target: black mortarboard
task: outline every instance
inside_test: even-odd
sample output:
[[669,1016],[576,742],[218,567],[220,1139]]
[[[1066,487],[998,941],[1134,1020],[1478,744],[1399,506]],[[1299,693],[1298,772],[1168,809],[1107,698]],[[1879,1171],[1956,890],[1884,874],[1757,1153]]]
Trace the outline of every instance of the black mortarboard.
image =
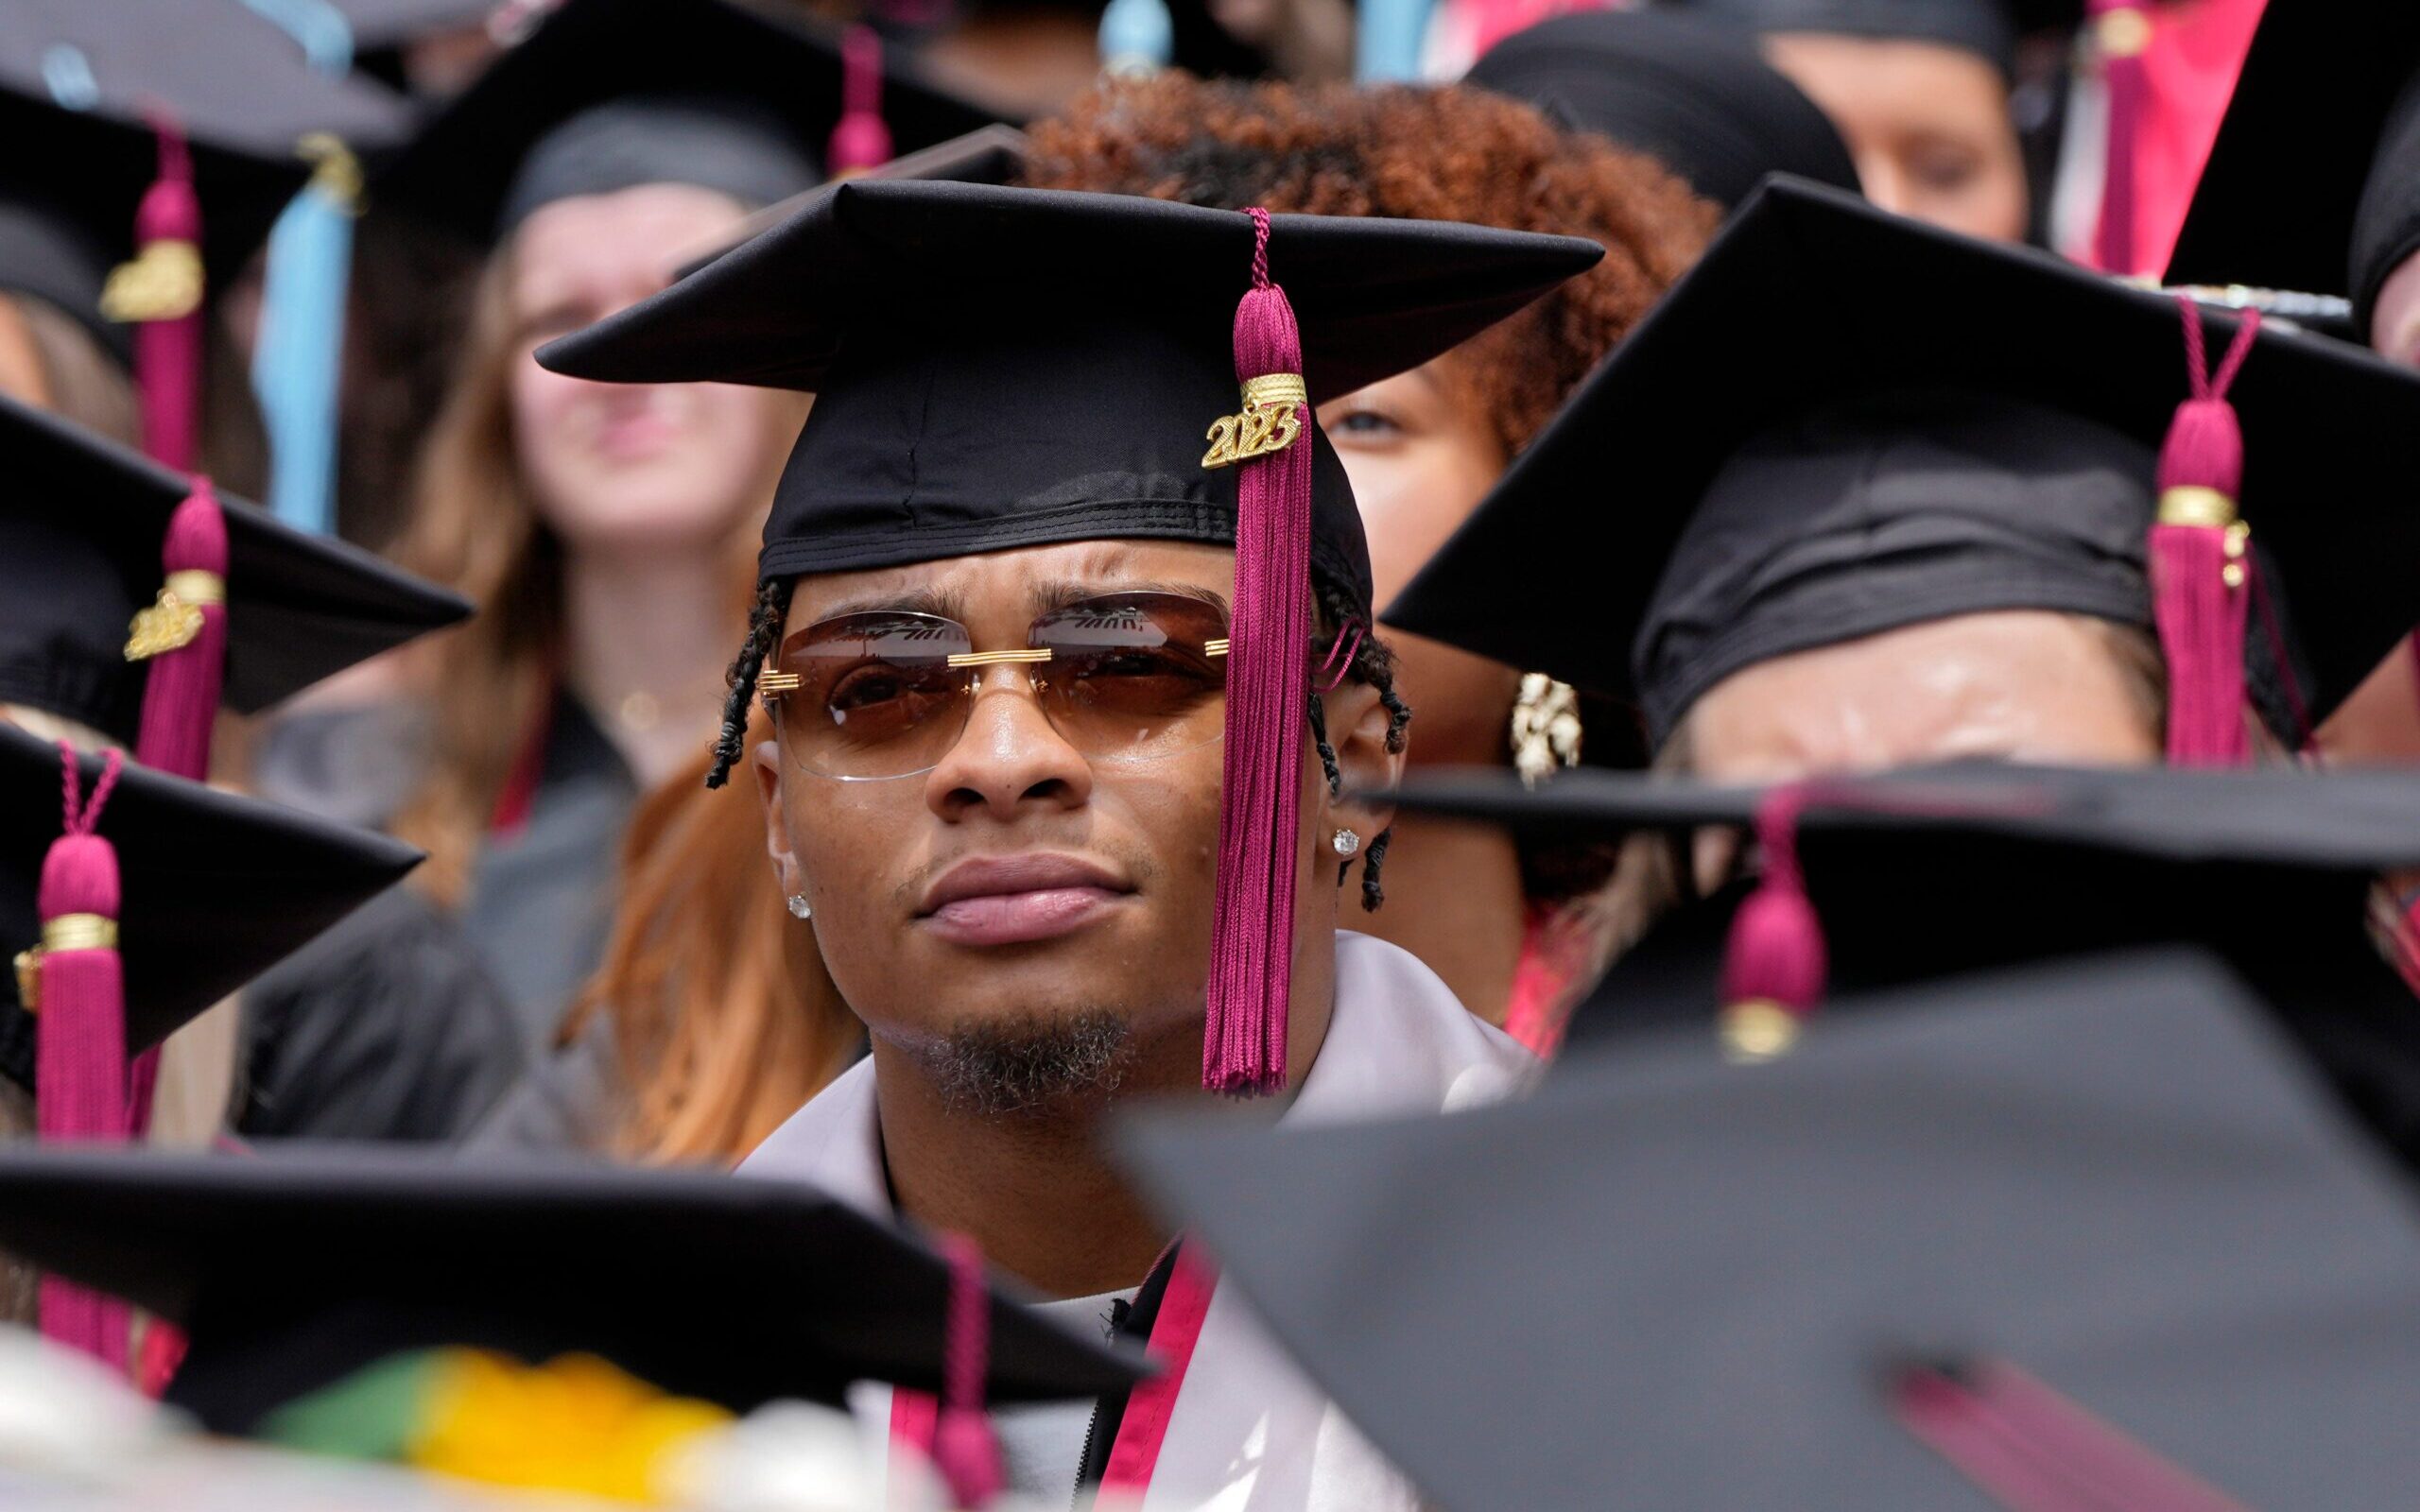
[[[163,591],[163,539],[193,489],[189,481],[121,446],[52,416],[0,398],[0,454],[8,456],[12,484],[0,505],[0,703],[22,703],[89,726],[130,747],[136,745],[147,680],[155,662],[128,660],[130,621]],[[467,616],[470,605],[337,540],[297,532],[255,506],[229,499],[223,506],[227,557],[223,579],[227,638],[220,704],[242,713],[257,712],[341,669]]]
[[[264,971],[403,877],[421,859],[418,850],[387,837],[128,765],[114,781],[95,831],[114,847],[122,885],[117,951],[123,961],[126,1042],[129,1053],[151,1047],[199,1012]],[[0,719],[0,829],[7,865],[0,868],[0,954],[13,955],[43,938],[37,894],[46,854],[61,832],[62,761],[57,747]],[[11,992],[0,1020],[0,1072],[28,1087],[34,1083],[34,1024]],[[103,763],[90,755],[81,762],[81,790],[95,787]]]
[[[2374,876],[2420,858],[2420,777],[2389,769],[2322,774],[2292,767],[2236,771],[1975,765],[1858,779],[1824,779],[1785,793],[1787,828],[1775,831],[1775,795],[1629,773],[1569,771],[1532,793],[1499,773],[1439,774],[1389,796],[1403,809],[1511,825],[1567,841],[1651,831],[1684,836],[1701,824],[1754,830],[1764,844],[1758,876],[1671,911],[1607,975],[1571,1018],[1567,1054],[1577,1057],[1676,1019],[1701,1026],[1706,1054],[1739,1000],[1766,996],[1823,1022],[1824,990],[1869,991],[1953,973],[2095,951],[2183,943],[2217,951],[2278,1006],[2281,1022],[2369,1127],[2420,1168],[2420,1005],[2373,940],[2367,904]],[[1812,907],[1801,937],[1774,950],[1774,883]]]
[[[1137,198],[942,182],[850,182],[661,293],[541,351],[542,364],[570,375],[610,382],[731,381],[819,393],[768,520],[762,573],[768,577],[874,567],[1052,541],[1133,536],[1234,542],[1237,470],[1202,467],[1206,425],[1236,404],[1232,326],[1253,263],[1253,221],[1242,215]],[[1502,318],[1602,256],[1594,243],[1454,224],[1285,215],[1270,216],[1269,265],[1299,318],[1305,380],[1313,405],[1415,366]],[[1359,603],[1369,598],[1366,549],[1340,467],[1324,445],[1315,451],[1313,561]],[[1084,414],[1073,430],[1048,417]]]
[[389,93],[361,80],[317,71],[290,35],[242,4],[161,5],[154,0],[16,0],[0,9],[0,86],[11,94],[139,125],[150,111],[164,110],[189,137],[273,161],[290,159],[300,139],[312,132],[331,132],[361,151],[389,146],[406,129],[409,115]]
[[1752,41],[1682,14],[1592,11],[1559,16],[1514,33],[1495,45],[1471,67],[1464,82],[1528,100],[1573,126],[1653,156],[1702,194],[1729,209],[1738,206],[1769,172],[1787,172],[1852,192],[1862,190],[1850,151],[1828,117],[1789,79],[1767,64]]
[[1925,42],[1975,54],[2009,77],[2014,74],[2017,24],[2009,0],[1665,0],[1668,4],[1718,22],[1761,33],[1824,33],[1883,41]]
[[1236,613],[1224,660],[1228,803],[1223,807],[1204,1080],[1221,1091],[1282,1086],[1294,882],[1291,793],[1303,755],[1301,709],[1315,579],[1331,591],[1336,621],[1368,620],[1372,591],[1367,545],[1344,472],[1318,429],[1311,407],[1445,352],[1602,258],[1595,242],[1425,221],[1233,213],[1138,198],[941,182],[848,182],[655,296],[540,351],[541,365],[579,378],[629,382],[720,381],[812,390],[818,397],[777,488],[760,559],[760,580],[918,562],[1055,542],[1141,537],[1237,546]]
[[[1640,704],[1658,744],[1700,692],[1750,662],[1960,612],[2046,608],[2152,626],[2146,532],[2169,529],[2168,495],[2215,495],[2231,509],[2236,482],[2182,490],[2178,465],[2212,459],[2177,439],[2192,390],[2175,300],[2112,282],[2040,251],[1961,237],[1815,185],[1772,180],[1507,473],[1497,488],[1386,611],[1390,624]],[[2335,341],[2266,328],[2234,378],[2243,513],[2255,549],[2280,574],[2287,597],[2307,583],[2282,647],[2261,613],[2243,640],[2251,684],[2281,736],[2324,717],[2420,619],[2407,559],[2420,554],[2420,524],[2395,502],[2396,438],[2420,426],[2420,380]],[[2210,316],[2210,355],[2227,346],[2236,318]]]
[[[151,129],[98,109],[70,110],[55,104],[44,94],[26,93],[15,77],[0,74],[0,140],[42,144],[42,150],[12,153],[0,166],[0,290],[40,298],[85,326],[104,346],[125,357],[132,327],[102,315],[102,291],[111,272],[135,256],[138,208],[160,171],[160,147]],[[262,245],[281,211],[308,180],[310,167],[291,143],[273,150],[240,144],[179,115],[188,139],[196,192],[202,204],[201,254],[206,291],[223,290]],[[235,24],[254,25],[249,13],[238,13]]]
[[[267,1412],[395,1351],[440,1346],[486,1347],[537,1362],[569,1350],[597,1354],[662,1388],[743,1411],[782,1397],[837,1401],[852,1381],[870,1378],[932,1392],[942,1384],[949,1268],[922,1243],[803,1184],[696,1171],[619,1169],[588,1161],[482,1161],[339,1146],[265,1147],[253,1158],[0,1151],[0,1245],[23,1261],[127,1299],[189,1329],[191,1348],[167,1397],[217,1432],[245,1432]],[[990,1306],[989,1393],[997,1401],[1091,1397],[1132,1384],[1140,1367],[994,1292]]]
[[1416,1121],[1307,1131],[1168,1121],[1130,1133],[1131,1161],[1314,1381],[1443,1509],[1856,1507],[1861,1509],[2358,1507],[2397,1504],[2420,1472],[2420,1234],[2403,1193],[2285,1054],[2243,984],[2192,952],[2143,952],[1936,984],[1871,1002],[1776,1064],[1725,1068],[1686,1041],[1577,1067],[1524,1102]]
[[2387,274],[2420,247],[2420,9],[2388,0],[2296,0],[2265,8],[2165,274],[2170,284],[2254,285],[2350,297],[2358,333],[2366,340],[2375,298]]
[[[667,180],[722,190],[751,205],[770,204],[811,185],[844,110],[844,39],[828,31],[779,22],[723,0],[567,0],[436,116],[372,187],[378,198],[481,240],[499,237],[537,206],[562,198]],[[913,150],[991,124],[997,117],[925,81],[912,65],[893,53],[881,58],[879,110],[894,150]]]

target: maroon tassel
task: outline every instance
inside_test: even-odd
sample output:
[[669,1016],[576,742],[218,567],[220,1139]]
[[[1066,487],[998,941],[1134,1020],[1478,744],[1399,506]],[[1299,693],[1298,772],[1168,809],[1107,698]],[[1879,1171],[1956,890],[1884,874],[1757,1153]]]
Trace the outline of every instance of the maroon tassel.
[[931,1458],[950,1490],[953,1507],[967,1509],[985,1507],[999,1494],[1005,1481],[999,1447],[984,1405],[988,1360],[989,1297],[984,1284],[980,1251],[970,1238],[946,1234],[941,1243],[951,1272],[944,1346],[944,1380]]
[[889,163],[893,153],[892,137],[881,114],[882,48],[878,35],[868,26],[852,26],[842,38],[842,112],[830,139],[826,156],[830,176],[838,180]]
[[2143,56],[2152,40],[2152,22],[2142,0],[2092,0],[2093,31],[2106,102],[2106,131],[2103,188],[2093,253],[2100,270],[2127,277],[2145,271],[2135,266],[2135,234],[2137,215],[2136,154],[2150,101],[2150,80]]
[[198,782],[208,779],[212,735],[223,679],[227,633],[224,580],[228,567],[228,538],[223,511],[207,479],[198,479],[172,515],[161,549],[165,583],[156,603],[138,617],[126,652],[130,660],[148,661],[135,756],[144,765]]
[[2249,593],[2248,528],[2236,516],[2243,472],[2243,443],[2238,418],[2225,395],[2251,349],[2259,325],[2258,311],[2248,309],[2215,376],[2206,371],[2201,312],[2191,299],[2180,295],[2191,396],[2179,406],[2160,455],[2158,516],[2150,532],[2149,550],[2152,608],[2169,679],[2167,758],[2175,766],[2243,765],[2251,756],[2245,722],[2244,659]]
[[1206,468],[1239,463],[1235,604],[1229,648],[1220,836],[1205,1023],[1204,1085],[1213,1091],[1247,1096],[1281,1091],[1288,1085],[1287,1044],[1299,850],[1299,812],[1311,619],[1310,579],[1311,438],[1298,328],[1288,301],[1268,274],[1268,213],[1254,207],[1253,281],[1236,312],[1234,339],[1237,376],[1245,387],[1243,411],[1213,425]]
[[[64,777],[63,833],[46,853],[37,900],[43,926],[35,1000],[37,1130],[42,1141],[122,1143],[127,1134],[125,1031],[122,969],[116,942],[121,886],[114,849],[95,829],[120,770],[120,755],[111,751],[88,803],[82,799],[76,751],[60,742]],[[130,1316],[125,1304],[47,1274],[41,1282],[41,1325],[44,1336],[99,1358],[116,1369],[127,1369]]]
[[[155,602],[136,616],[126,652],[130,660],[148,661],[135,755],[145,765],[195,782],[207,782],[216,717],[223,680],[227,632],[224,581],[229,561],[225,516],[207,480],[196,479],[191,492],[173,512],[163,542],[164,587]],[[130,1132],[139,1137],[147,1131],[158,1069],[158,1047],[151,1047],[135,1058],[129,1096]]]
[[1735,916],[1726,947],[1720,1030],[1726,1055],[1742,1061],[1764,1060],[1785,1053],[1794,1044],[1802,1022],[1823,998],[1827,970],[1826,952],[1821,922],[1806,892],[1796,849],[1798,820],[1809,795],[1804,787],[1785,786],[1771,791],[1757,807],[1756,827],[1764,868],[1758,885]]
[[204,272],[200,255],[201,214],[186,142],[173,120],[155,114],[151,123],[158,140],[158,176],[140,202],[135,228],[136,258],[111,272],[102,296],[102,313],[111,320],[135,323],[135,380],[141,402],[144,450],[156,460],[182,472],[193,470],[197,447],[203,326]]

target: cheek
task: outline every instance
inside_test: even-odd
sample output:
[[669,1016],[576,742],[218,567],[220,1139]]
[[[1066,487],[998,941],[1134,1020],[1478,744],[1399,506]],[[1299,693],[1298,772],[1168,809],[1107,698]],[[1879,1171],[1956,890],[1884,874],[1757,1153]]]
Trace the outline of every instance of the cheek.
[[1475,441],[1445,438],[1421,438],[1376,454],[1338,449],[1365,523],[1370,545],[1376,599],[1381,606],[1400,591],[1474,509],[1500,473],[1500,466]]

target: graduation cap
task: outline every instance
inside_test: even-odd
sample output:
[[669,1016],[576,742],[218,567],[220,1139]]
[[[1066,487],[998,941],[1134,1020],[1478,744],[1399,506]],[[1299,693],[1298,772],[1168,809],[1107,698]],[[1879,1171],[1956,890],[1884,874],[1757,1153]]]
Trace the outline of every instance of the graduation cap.
[[2192,284],[2244,284],[2350,297],[2359,338],[2367,340],[2375,299],[2384,279],[2420,246],[2420,8],[2374,0],[2297,0],[2266,7],[2168,265],[2167,282]]
[[[1739,213],[1692,270],[1596,373],[1386,611],[1392,625],[1640,705],[1657,745],[1710,685],[1754,662],[1951,615],[2017,608],[2070,612],[2160,629],[2169,675],[2172,760],[2241,759],[2243,690],[2290,745],[2335,707],[2420,618],[2406,561],[2420,549],[2420,528],[2381,480],[2403,460],[2389,439],[2420,425],[2420,381],[2343,344],[2214,312],[2206,320],[2170,297],[2121,285],[2039,251],[1960,237],[1813,184],[1775,178]],[[2248,601],[2300,586],[2292,614],[2253,613]]]
[[315,71],[291,37],[241,4],[161,6],[149,0],[19,0],[0,9],[0,87],[20,96],[136,125],[164,110],[191,135],[220,148],[272,160],[289,159],[300,140],[314,132],[331,133],[366,151],[395,143],[408,127],[409,116],[390,94],[364,81]]
[[[1616,1047],[1643,1030],[1687,1025],[1705,1055],[1774,1052],[1834,1018],[1830,997],[2075,954],[2180,943],[2218,952],[2277,1006],[2281,1025],[2377,1137],[2420,1169],[2420,1005],[2372,933],[2368,903],[2374,877],[2420,857],[2420,779],[2400,771],[2077,769],[1977,765],[1759,789],[1714,786],[1634,773],[1572,771],[1532,792],[1494,773],[1439,774],[1387,796],[1398,808],[1502,824],[1567,840],[1663,833],[1683,841],[1702,826],[1726,826],[1757,837],[1756,872],[1699,900],[1685,861],[1668,863],[1672,907],[1611,970],[1570,1019],[1566,1058]],[[2399,936],[2387,943],[2408,971],[2413,942]]]
[[[264,1149],[251,1158],[0,1149],[0,1246],[26,1262],[121,1297],[189,1329],[192,1346],[167,1398],[218,1432],[244,1433],[268,1411],[400,1350],[458,1344],[501,1350],[535,1362],[567,1350],[597,1354],[662,1388],[743,1411],[782,1397],[838,1402],[849,1383],[866,1378],[930,1391],[942,1385],[949,1266],[923,1243],[805,1185],[694,1171],[621,1169],[588,1161],[502,1160],[471,1165],[441,1157],[306,1143]],[[989,1394],[998,1401],[1085,1398],[1132,1385],[1140,1366],[1031,1313],[1015,1295],[994,1290],[989,1300]]]
[[1850,151],[1828,117],[1789,79],[1767,64],[1752,42],[1682,13],[1591,11],[1558,16],[1506,37],[1474,63],[1463,82],[1523,99],[1553,112],[1565,123],[1653,156],[1700,193],[1729,209],[1740,204],[1768,173],[1784,171],[1855,193],[1862,190]]
[[432,120],[372,185],[375,196],[482,242],[502,237],[534,208],[555,199],[667,180],[724,191],[754,207],[776,202],[816,183],[829,145],[834,171],[869,166],[869,134],[882,133],[880,157],[933,145],[997,121],[997,115],[942,92],[903,58],[885,55],[870,32],[838,33],[779,22],[723,0],[567,0]]
[[[401,879],[422,858],[415,849],[382,835],[124,764],[98,816],[96,833],[115,849],[121,889],[117,952],[124,965],[127,1049],[147,1049]],[[10,955],[42,940],[37,896],[44,855],[60,833],[61,760],[57,745],[0,720],[0,775],[9,796],[0,812],[7,864],[0,873],[0,945]],[[22,1011],[13,991],[0,1019],[0,1072],[30,1090],[34,1083],[34,1016]],[[100,781],[106,758],[88,754],[79,760],[78,790],[88,796]]]
[[[239,499],[216,504],[188,480],[116,444],[43,412],[0,398],[0,449],[9,459],[13,485],[0,503],[0,703],[19,703],[91,727],[178,775],[199,776],[210,715],[218,705],[242,713],[257,713],[333,673],[467,616],[471,606],[343,542],[296,531]],[[164,560],[164,544],[208,533],[218,521],[215,571]],[[164,668],[196,661],[176,675],[184,687],[150,693]],[[174,764],[160,759],[163,739],[182,747]]]
[[[1366,626],[1373,596],[1366,543],[1342,468],[1319,436],[1312,406],[1443,353],[1601,258],[1596,243],[1446,223],[1223,212],[1138,198],[945,182],[855,181],[813,198],[793,217],[648,299],[539,351],[541,365],[580,378],[625,382],[719,381],[811,390],[819,396],[777,490],[759,562],[762,582],[1063,541],[1147,537],[1236,547],[1236,612],[1224,659],[1226,782],[1204,1082],[1236,1092],[1284,1085],[1298,790],[1314,578]],[[727,738],[716,782],[738,753]]]
[[1948,1509],[2395,1505],[2420,1471],[2420,1242],[2408,1197],[2279,1043],[2255,993],[2206,955],[2166,950],[2084,958],[1927,985],[1872,1001],[1781,1061],[1746,1069],[1715,1063],[1693,1040],[1574,1066],[1524,1102],[1428,1119],[1308,1131],[1167,1117],[1127,1132],[1128,1162],[1349,1418],[1445,1512],[1603,1507]]

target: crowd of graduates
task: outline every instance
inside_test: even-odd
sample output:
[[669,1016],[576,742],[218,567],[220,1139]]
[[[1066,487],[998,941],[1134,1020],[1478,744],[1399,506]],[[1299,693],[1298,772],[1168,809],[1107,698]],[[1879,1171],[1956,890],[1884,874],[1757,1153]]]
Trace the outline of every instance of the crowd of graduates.
[[1844,1506],[2061,1512],[2394,1505],[2420,1470],[2420,513],[2401,492],[2420,419],[2420,9],[2353,0],[0,0],[0,938],[17,966],[0,1043],[0,1500],[13,1506],[485,1506],[531,1494],[748,1512],[1084,1505],[1238,1512]]

